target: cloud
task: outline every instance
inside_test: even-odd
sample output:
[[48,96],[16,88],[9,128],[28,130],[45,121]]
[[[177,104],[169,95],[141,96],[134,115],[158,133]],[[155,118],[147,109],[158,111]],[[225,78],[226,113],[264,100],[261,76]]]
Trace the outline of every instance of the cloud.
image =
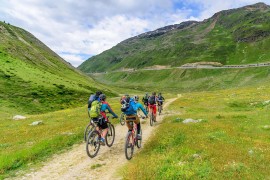
[[[0,17],[5,18],[1,20],[8,22],[13,25],[21,27],[28,31],[34,35],[62,57],[76,67],[82,62],[92,56],[100,53],[114,46],[118,43],[130,37],[168,25],[178,23],[189,20],[202,20],[210,17],[215,13],[221,10],[235,8],[246,5],[256,3],[256,0],[241,0],[237,1],[229,0],[226,1],[222,0],[203,0],[146,0],[82,0],[78,1],[64,0],[26,0],[22,1],[18,0],[10,0],[8,1],[1,1],[0,12]],[[264,0],[265,3],[270,4],[270,0]]]

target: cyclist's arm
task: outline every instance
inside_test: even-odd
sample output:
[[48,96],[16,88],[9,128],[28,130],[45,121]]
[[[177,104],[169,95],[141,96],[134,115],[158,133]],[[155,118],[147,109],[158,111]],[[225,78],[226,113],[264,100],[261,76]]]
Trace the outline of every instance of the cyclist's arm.
[[138,109],[141,109],[143,112],[146,117],[147,115],[147,113],[145,109],[142,105],[143,104],[138,103]]
[[108,104],[103,104],[101,108],[101,111],[105,112],[107,109],[109,112],[110,113],[115,117],[117,118],[118,117],[113,111]]

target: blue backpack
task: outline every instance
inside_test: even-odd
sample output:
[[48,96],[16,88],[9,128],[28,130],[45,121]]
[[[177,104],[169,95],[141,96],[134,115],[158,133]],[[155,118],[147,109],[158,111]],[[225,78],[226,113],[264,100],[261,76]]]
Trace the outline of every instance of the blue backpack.
[[124,114],[128,115],[132,115],[137,113],[137,110],[135,102],[133,98],[128,98],[130,97],[126,98],[123,102],[122,100],[122,104],[121,111],[125,113]]

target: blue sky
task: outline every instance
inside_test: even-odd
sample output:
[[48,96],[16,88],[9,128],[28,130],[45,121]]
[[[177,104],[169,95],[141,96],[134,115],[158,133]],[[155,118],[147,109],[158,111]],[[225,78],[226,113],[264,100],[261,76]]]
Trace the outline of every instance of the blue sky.
[[259,2],[263,2],[270,5],[270,0],[263,0],[259,1],[253,0],[196,0],[79,0],[81,1],[70,0],[0,0],[0,20],[22,28],[28,31],[34,35],[67,61],[76,67],[91,56],[96,55],[114,46],[120,42],[133,36],[168,25],[179,23],[189,20],[194,20],[201,21],[210,17],[217,12],[223,10],[241,7]]

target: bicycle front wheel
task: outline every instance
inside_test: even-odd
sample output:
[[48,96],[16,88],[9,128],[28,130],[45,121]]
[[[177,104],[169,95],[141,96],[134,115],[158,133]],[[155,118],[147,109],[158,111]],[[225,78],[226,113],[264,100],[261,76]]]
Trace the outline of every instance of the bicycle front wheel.
[[92,158],[94,158],[97,154],[100,148],[99,137],[99,135],[97,131],[96,130],[91,132],[90,132],[87,138],[86,145],[86,151],[88,156]]
[[119,120],[121,125],[123,126],[125,123],[125,117],[124,119],[125,114],[123,113],[122,113]]
[[94,128],[93,127],[90,122],[86,127],[84,133],[84,140],[86,141],[88,136],[91,131],[93,131]]
[[134,139],[133,135],[131,131],[128,131],[126,138],[125,149],[125,155],[127,160],[130,160],[132,158],[134,150]]
[[115,129],[113,125],[109,123],[108,126],[108,131],[105,137],[105,140],[108,147],[111,147],[113,145],[115,138]]

